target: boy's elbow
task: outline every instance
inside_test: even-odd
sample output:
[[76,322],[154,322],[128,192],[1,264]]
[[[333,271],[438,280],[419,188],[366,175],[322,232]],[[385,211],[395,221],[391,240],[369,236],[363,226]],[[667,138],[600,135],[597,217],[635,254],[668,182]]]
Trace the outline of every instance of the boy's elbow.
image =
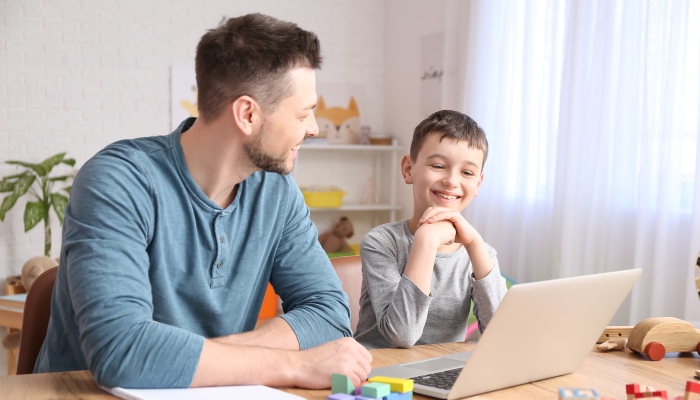
[[420,338],[420,334],[412,334],[405,329],[401,330],[391,329],[386,326],[379,330],[386,340],[392,345],[399,348],[409,348],[415,345],[419,338]]

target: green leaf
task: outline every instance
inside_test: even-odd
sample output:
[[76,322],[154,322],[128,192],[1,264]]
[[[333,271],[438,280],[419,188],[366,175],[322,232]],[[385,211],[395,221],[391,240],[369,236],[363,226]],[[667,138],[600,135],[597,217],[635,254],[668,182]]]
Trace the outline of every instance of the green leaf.
[[41,165],[37,164],[33,164],[20,161],[6,161],[7,164],[15,165],[19,165],[30,169],[36,172],[38,175],[43,176],[47,175],[48,173],[45,168]]
[[0,221],[4,221],[6,213],[6,212],[10,210],[15,203],[17,199],[17,197],[16,197],[11,194],[11,195],[6,196],[3,200],[2,204],[0,206]]
[[16,181],[12,181],[5,179],[3,179],[0,183],[0,193],[5,192],[12,192],[16,183]]
[[41,202],[27,202],[24,214],[24,224],[25,232],[29,231],[39,223],[46,216],[47,212],[43,203]]
[[53,168],[53,167],[62,162],[64,158],[66,153],[64,151],[63,153],[59,153],[48,158],[40,163],[39,165],[46,170],[46,174],[50,173]]
[[65,191],[70,195],[72,188],[72,186],[68,186],[68,187],[61,189]]
[[36,178],[33,174],[25,174],[18,179],[15,183],[12,193],[4,198],[2,204],[0,207],[0,221],[4,221],[5,216],[7,212],[13,207],[19,197],[20,197],[26,193],[34,182]]
[[70,178],[74,178],[73,177],[72,175],[64,175],[66,176],[62,176],[50,178],[49,177],[48,181],[65,181]]
[[71,167],[75,165],[75,160],[73,159],[65,159],[61,161],[64,164],[71,166]]
[[50,196],[53,207],[60,221],[60,224],[64,224],[63,223],[65,212],[66,207],[68,202],[68,198],[62,195],[57,193],[50,194]]

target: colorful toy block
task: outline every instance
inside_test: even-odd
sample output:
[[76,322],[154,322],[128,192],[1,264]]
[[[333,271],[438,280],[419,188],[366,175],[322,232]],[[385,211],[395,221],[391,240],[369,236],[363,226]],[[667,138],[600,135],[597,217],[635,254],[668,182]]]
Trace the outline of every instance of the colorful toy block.
[[695,400],[700,399],[700,383],[692,381],[687,381],[686,386],[685,393],[683,397],[682,396],[682,400]]
[[596,390],[592,389],[567,388],[559,388],[559,400],[570,399],[590,399],[601,400]]
[[384,396],[381,400],[412,400],[413,398],[413,393],[412,391],[410,392],[401,393],[395,392],[391,392],[388,396]]
[[329,400],[354,400],[355,396],[343,393],[335,393],[330,395],[325,399]]
[[368,397],[360,395],[354,397],[354,400],[377,400],[377,398],[372,397]]
[[413,391],[414,384],[413,380],[409,379],[403,379],[395,378],[380,376],[376,376],[369,379],[369,382],[379,382],[389,384],[392,392],[404,393],[408,392]]
[[654,388],[649,386],[637,384],[626,384],[626,390],[627,400],[631,400],[637,398],[641,398],[636,395],[641,394],[643,399],[645,393],[648,393],[648,397],[653,397],[652,393],[656,390]]
[[390,394],[391,390],[390,385],[385,383],[377,382],[371,382],[362,386],[362,390],[361,392],[362,396],[373,398],[381,398]]
[[651,398],[668,399],[667,393],[664,389],[660,391],[646,392],[635,393],[634,396],[635,399],[640,398],[650,399]]
[[350,395],[354,395],[355,387],[347,376],[340,374],[332,374],[332,386],[331,390],[332,394],[342,393]]
[[368,383],[368,381],[364,381],[357,387],[355,389],[354,395],[357,396],[361,395],[362,386]]

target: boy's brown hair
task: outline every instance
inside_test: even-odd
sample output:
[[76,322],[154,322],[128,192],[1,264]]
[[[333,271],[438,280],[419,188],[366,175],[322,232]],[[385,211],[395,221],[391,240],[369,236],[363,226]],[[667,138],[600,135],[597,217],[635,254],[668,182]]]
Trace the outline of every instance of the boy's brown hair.
[[446,138],[451,138],[458,141],[465,140],[470,147],[481,150],[484,154],[482,166],[482,170],[488,154],[488,143],[484,131],[473,119],[466,115],[456,111],[446,110],[442,110],[434,113],[420,123],[415,129],[410,149],[410,158],[415,161],[421,148],[428,135],[435,134],[440,134],[440,141]]
[[201,39],[197,47],[195,63],[199,117],[208,122],[219,117],[226,107],[242,95],[252,96],[266,111],[274,111],[279,102],[292,94],[293,87],[289,78],[289,70],[305,67],[319,70],[322,60],[319,40],[314,33],[303,30],[293,23],[283,21],[261,14],[249,14],[238,18],[222,19],[217,28],[209,30]]

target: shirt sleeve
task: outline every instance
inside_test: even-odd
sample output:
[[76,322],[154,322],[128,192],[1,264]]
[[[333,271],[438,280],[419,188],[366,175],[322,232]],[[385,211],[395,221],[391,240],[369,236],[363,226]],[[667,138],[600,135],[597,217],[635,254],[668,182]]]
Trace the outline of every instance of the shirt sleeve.
[[154,388],[179,388],[191,386],[205,338],[182,329],[154,321],[147,248],[153,227],[154,206],[151,196],[152,185],[132,152],[106,150],[96,156],[83,167],[75,179],[64,223],[64,238],[62,254],[66,258],[67,278],[71,301],[80,335],[80,341],[89,369],[99,384],[107,387]]
[[361,242],[361,255],[363,270],[363,284],[367,289],[380,333],[388,342],[397,347],[408,348],[414,345],[421,337],[427,318],[432,297],[425,294],[407,277],[401,273],[397,261],[396,246],[391,245],[392,240],[380,231],[375,230],[368,233]]
[[505,278],[501,275],[498,262],[496,250],[489,246],[488,248],[489,254],[493,262],[494,266],[488,275],[479,280],[474,279],[473,272],[470,276],[472,291],[472,298],[474,302],[473,312],[478,322],[479,329],[482,333],[490,321],[507,292],[507,288]]
[[271,283],[283,302],[284,314],[280,316],[290,325],[297,337],[300,349],[308,349],[339,338],[352,336],[348,298],[336,273],[328,257],[318,241],[318,232],[309,218],[309,210],[305,203],[301,192],[293,180],[289,179],[289,188],[288,192],[289,204],[284,230],[277,250],[271,276]]

